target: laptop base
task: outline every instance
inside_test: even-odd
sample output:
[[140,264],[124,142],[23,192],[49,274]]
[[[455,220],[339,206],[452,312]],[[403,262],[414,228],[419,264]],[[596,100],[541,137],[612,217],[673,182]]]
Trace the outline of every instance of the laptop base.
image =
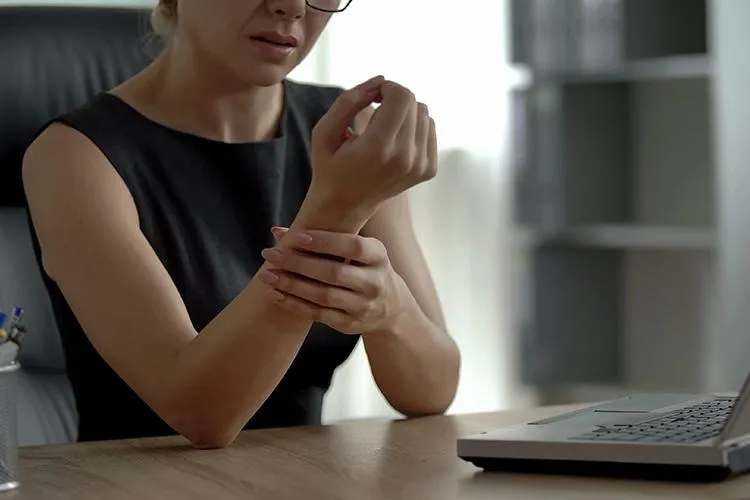
[[729,479],[738,472],[728,467],[712,466],[649,464],[611,462],[598,462],[567,460],[550,460],[512,459],[477,457],[460,457],[464,460],[488,472],[494,472],[576,476],[599,477],[691,483],[715,483]]

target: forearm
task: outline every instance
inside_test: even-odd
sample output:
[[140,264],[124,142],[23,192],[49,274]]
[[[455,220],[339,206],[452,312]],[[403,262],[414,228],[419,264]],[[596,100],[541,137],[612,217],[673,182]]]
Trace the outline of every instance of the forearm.
[[454,398],[457,388],[460,365],[460,356],[456,345],[443,328],[425,314],[414,299],[402,279],[398,287],[399,301],[404,307],[397,315],[389,331],[371,332],[363,336],[364,345],[375,381],[383,394],[394,409],[409,417],[442,413],[447,410]]
[[[260,283],[256,274],[243,291],[198,335],[181,350],[165,372],[165,383],[171,394],[166,412],[173,428],[199,446],[215,447],[230,444],[278,384],[296,356],[311,326],[311,321],[291,315],[279,308],[265,296],[266,287]],[[358,231],[365,222],[352,214],[347,219],[337,214],[335,209],[310,198],[305,201],[293,225],[299,228],[315,228],[342,231]],[[258,272],[265,270],[269,264],[264,264]]]

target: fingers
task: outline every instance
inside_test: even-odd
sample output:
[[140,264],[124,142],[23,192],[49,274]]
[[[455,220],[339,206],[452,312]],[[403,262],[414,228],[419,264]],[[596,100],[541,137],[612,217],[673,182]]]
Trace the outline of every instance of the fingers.
[[432,123],[428,107],[423,103],[419,102],[417,114],[418,115],[416,132],[415,136],[415,140],[418,152],[426,160],[429,154],[431,128]]
[[287,273],[291,273],[332,286],[348,289],[367,296],[374,296],[381,292],[381,286],[364,267],[348,264],[327,258],[295,251],[289,248],[277,249],[277,248],[264,250],[261,255],[273,268]]
[[409,104],[406,113],[406,117],[399,132],[398,137],[401,149],[406,157],[408,162],[412,164],[419,154],[415,140],[417,136],[417,131],[419,119],[419,106],[415,98]]
[[361,333],[360,323],[346,312],[339,309],[323,307],[290,294],[285,294],[271,289],[268,293],[268,297],[279,306],[292,314],[325,324],[338,331],[345,334],[357,334]]
[[309,319],[326,324],[342,333],[362,333],[362,325],[366,322],[379,315],[382,311],[373,300],[349,290],[331,286],[275,270],[264,270],[257,276],[270,287],[266,294],[270,300],[288,311]]
[[346,131],[360,112],[375,102],[380,98],[380,88],[384,80],[383,76],[377,76],[353,88],[341,93],[331,106],[326,114],[320,119],[313,132],[317,136],[330,146],[338,147]]
[[435,120],[431,118],[429,120],[429,135],[427,149],[427,161],[428,159],[426,177],[432,179],[437,174],[439,157],[438,150],[438,145]]
[[397,137],[409,115],[413,111],[412,107],[416,101],[414,94],[406,88],[394,82],[387,81],[382,84],[381,90],[382,98],[382,103],[374,113],[369,125],[363,136],[374,136],[386,141],[392,141]]
[[368,127],[363,136],[396,143],[399,154],[403,155],[409,165],[425,179],[434,177],[437,171],[437,140],[434,120],[430,115],[428,107],[423,103],[417,101],[413,93],[409,90],[393,82],[387,81],[381,87],[383,98],[381,106],[376,110]]
[[283,227],[275,226],[271,228],[271,231],[275,241],[278,243],[282,236],[287,233],[290,229]]
[[288,234],[291,247],[306,252],[339,258],[364,265],[373,266],[382,264],[388,261],[387,249],[378,239],[365,237],[355,234],[313,230],[297,231],[289,231],[285,228],[275,227],[270,229],[278,242],[282,235]]
[[364,307],[366,300],[352,290],[327,285],[322,283],[286,273],[266,269],[259,274],[259,279],[277,291],[286,296],[290,295],[323,308],[333,308],[345,311],[350,314],[358,315]]

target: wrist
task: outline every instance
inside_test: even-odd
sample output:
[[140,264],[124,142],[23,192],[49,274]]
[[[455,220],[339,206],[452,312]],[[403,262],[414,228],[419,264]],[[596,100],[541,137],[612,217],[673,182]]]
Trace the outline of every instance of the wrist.
[[312,185],[291,227],[321,230],[336,232],[358,234],[369,219],[373,216],[377,208],[369,208],[362,204],[348,203],[323,189]]

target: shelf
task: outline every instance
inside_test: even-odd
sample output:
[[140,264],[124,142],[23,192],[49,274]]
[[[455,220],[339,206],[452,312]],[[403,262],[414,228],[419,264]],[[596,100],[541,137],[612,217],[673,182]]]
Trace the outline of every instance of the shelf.
[[641,82],[635,84],[569,85],[550,89],[540,85],[511,96],[514,132],[513,142],[514,222],[532,229],[576,228],[596,226],[690,228],[714,228],[716,202],[711,101],[711,84],[708,78]]
[[620,82],[633,82],[701,78],[710,77],[713,67],[711,57],[701,54],[699,55],[685,55],[656,58],[638,61],[607,67],[591,68],[569,71],[539,71],[529,70],[531,81],[543,83],[573,84],[578,83],[586,84]]
[[703,54],[710,53],[708,22],[710,12],[707,0],[614,0],[602,1],[580,0],[508,0],[511,27],[510,54],[511,62],[528,64],[536,70],[565,70],[586,67],[593,68],[609,62],[638,61],[664,57]]
[[724,71],[710,37],[711,4],[705,0],[511,0],[511,61],[517,75],[510,100],[514,233],[510,238],[524,260],[517,284],[519,369],[522,383],[557,391],[560,400],[589,399],[620,390],[692,391],[702,386],[707,333],[713,334],[717,297],[724,278],[726,234],[717,234],[726,214],[717,211],[725,167],[715,149],[715,77]]
[[687,228],[663,226],[590,225],[561,230],[549,233],[538,233],[531,231],[523,232],[519,240],[522,244],[539,247],[578,247],[607,249],[640,250],[710,250],[714,248],[715,242],[715,236],[713,230],[701,228]]

